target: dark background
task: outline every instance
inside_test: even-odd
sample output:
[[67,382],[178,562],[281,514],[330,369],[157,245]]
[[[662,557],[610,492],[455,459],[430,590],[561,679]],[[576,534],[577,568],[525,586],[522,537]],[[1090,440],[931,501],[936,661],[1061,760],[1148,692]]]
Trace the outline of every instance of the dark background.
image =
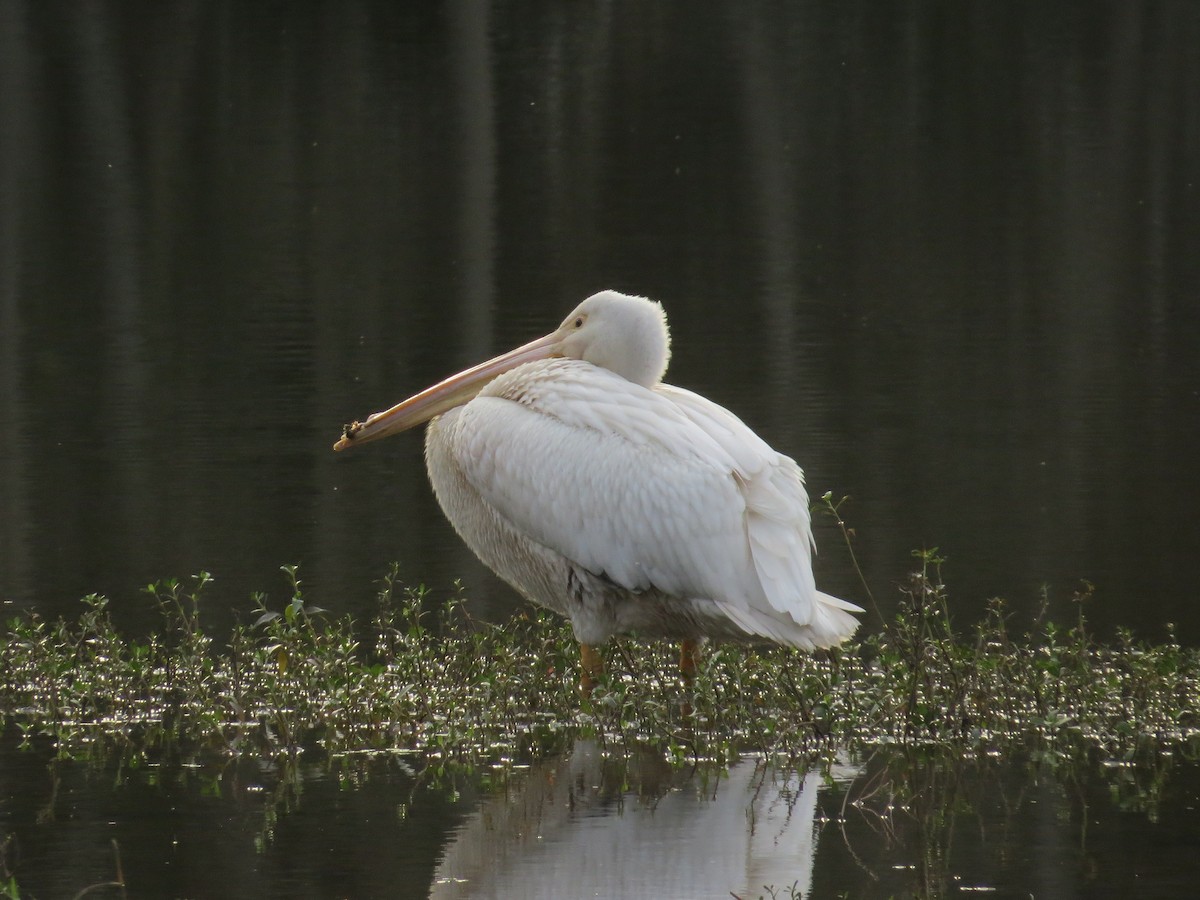
[[[1096,620],[1159,634],[1166,619],[1198,639],[1192,580],[1200,483],[1189,471],[1200,436],[1197,353],[1200,220],[1200,11],[1193,3],[1032,4],[647,4],[547,5],[9,3],[0,16],[0,595],[13,606],[68,613],[85,592],[107,592],[130,624],[147,615],[136,588],[160,577],[215,573],[205,621],[222,628],[256,589],[287,594],[278,566],[294,562],[321,606],[361,614],[391,560],[407,580],[445,589],[462,577],[481,608],[501,616],[516,599],[461,547],[431,500],[415,435],[339,458],[329,451],[341,423],[392,403],[457,368],[551,329],[578,299],[605,286],[650,295],[667,304],[676,343],[669,379],[727,405],[807,469],[812,494],[852,495],[846,510],[869,581],[886,611],[917,547],[941,546],[955,605],[968,622],[993,594],[1031,611],[1048,584],[1055,614],[1071,615],[1068,598],[1083,577],[1097,583]],[[818,530],[822,584],[859,602],[863,595],[828,520]]]

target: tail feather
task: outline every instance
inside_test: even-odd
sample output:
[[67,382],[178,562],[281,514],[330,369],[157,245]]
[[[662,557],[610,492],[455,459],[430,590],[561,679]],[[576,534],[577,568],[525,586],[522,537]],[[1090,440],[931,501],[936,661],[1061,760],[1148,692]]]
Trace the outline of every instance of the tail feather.
[[717,603],[728,618],[749,634],[761,636],[781,644],[788,645],[804,650],[827,648],[841,644],[855,633],[860,623],[853,613],[863,613],[862,607],[818,591],[814,597],[815,601],[812,618],[807,624],[800,624],[788,618],[741,605]]
[[814,617],[809,626],[814,632],[815,643],[822,647],[836,646],[851,637],[858,629],[860,622],[852,613],[864,613],[863,608],[825,593],[818,591],[815,598],[817,602]]

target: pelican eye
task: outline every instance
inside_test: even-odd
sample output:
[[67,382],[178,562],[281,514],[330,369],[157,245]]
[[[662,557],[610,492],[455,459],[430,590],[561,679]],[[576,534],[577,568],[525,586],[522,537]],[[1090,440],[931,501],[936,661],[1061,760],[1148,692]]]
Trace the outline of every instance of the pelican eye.
[[575,319],[574,323],[574,327],[577,329],[581,328],[584,323],[584,317],[580,316]]

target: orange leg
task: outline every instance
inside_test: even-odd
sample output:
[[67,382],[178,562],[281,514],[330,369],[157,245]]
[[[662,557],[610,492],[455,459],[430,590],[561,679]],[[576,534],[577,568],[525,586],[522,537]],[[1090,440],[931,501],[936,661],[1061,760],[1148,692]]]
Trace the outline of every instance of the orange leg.
[[581,668],[580,689],[584,697],[590,697],[598,677],[602,675],[604,671],[603,659],[598,649],[588,644],[580,643]]
[[690,684],[694,681],[700,656],[702,652],[702,645],[697,641],[688,639],[681,642],[680,657],[680,672],[685,682]]

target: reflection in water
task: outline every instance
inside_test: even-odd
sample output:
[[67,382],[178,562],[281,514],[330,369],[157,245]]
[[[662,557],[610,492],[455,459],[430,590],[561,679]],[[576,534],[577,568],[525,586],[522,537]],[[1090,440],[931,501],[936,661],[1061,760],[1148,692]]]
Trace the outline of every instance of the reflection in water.
[[7,854],[24,896],[69,896],[114,874],[111,840],[116,839],[132,896],[377,897],[415,898],[523,897],[761,897],[769,884],[784,898],[793,884],[808,897],[941,897],[967,886],[1008,897],[1190,896],[1200,870],[1193,848],[1200,845],[1200,768],[1162,756],[1151,768],[1085,756],[1057,761],[965,759],[956,748],[882,748],[859,766],[833,765],[830,786],[819,769],[806,773],[744,761],[729,769],[671,769],[657,753],[639,750],[624,760],[580,739],[568,755],[544,759],[517,773],[402,757],[295,758],[275,765],[248,758],[213,766],[157,762],[139,757],[63,761],[44,741],[36,751],[18,750],[11,731],[0,742],[0,836],[13,835]]
[[[645,752],[618,767],[590,740],[578,740],[570,755],[536,764],[517,787],[483,801],[480,808],[456,830],[437,869],[432,898],[682,897],[760,896],[764,885],[773,885],[786,897],[791,885],[808,894],[819,832],[815,822],[818,792],[826,782],[821,770],[790,774],[751,760],[742,760],[724,773],[672,770],[659,755]],[[856,768],[834,765],[831,774],[837,780],[853,779]]]

